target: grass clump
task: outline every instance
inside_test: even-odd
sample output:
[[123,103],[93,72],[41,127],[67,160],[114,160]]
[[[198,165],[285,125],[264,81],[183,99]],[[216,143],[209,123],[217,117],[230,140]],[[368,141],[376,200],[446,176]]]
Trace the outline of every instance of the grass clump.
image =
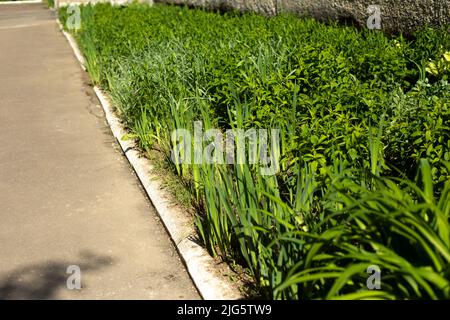
[[[394,36],[287,16],[268,18],[250,14],[229,13],[219,14],[173,6],[132,4],[126,7],[98,4],[81,7],[82,28],[74,33],[85,56],[92,80],[110,93],[119,112],[144,151],[157,147],[162,151],[172,168],[187,184],[199,212],[196,219],[200,236],[211,253],[244,265],[253,277],[265,297],[280,299],[339,298],[449,298],[450,229],[449,225],[450,129],[448,66],[450,35],[445,29],[424,29],[410,38]],[[201,121],[205,129],[280,129],[280,170],[276,175],[262,176],[256,165],[196,164],[174,164],[168,159],[175,142],[170,135],[176,129],[193,130],[195,121]],[[369,290],[366,285],[367,267],[377,265],[382,271],[382,290]],[[64,23],[67,14],[62,10],[59,16]]]

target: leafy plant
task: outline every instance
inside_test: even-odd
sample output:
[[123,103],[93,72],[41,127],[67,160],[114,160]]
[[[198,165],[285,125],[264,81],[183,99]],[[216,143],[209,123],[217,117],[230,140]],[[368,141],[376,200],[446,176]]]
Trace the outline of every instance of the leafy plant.
[[[321,298],[448,298],[448,206],[448,190],[450,150],[449,108],[450,88],[446,77],[450,37],[446,29],[424,29],[408,39],[384,34],[284,15],[270,18],[234,12],[220,14],[180,7],[160,5],[149,6],[134,3],[123,8],[104,4],[81,5],[82,28],[73,33],[86,57],[88,70],[94,83],[107,90],[130,132],[128,137],[136,139],[143,150],[158,149],[164,153],[168,164],[190,190],[197,212],[196,221],[200,237],[212,254],[246,267],[265,297],[286,299]],[[222,132],[228,129],[278,129],[280,133],[280,172],[272,176],[262,176],[257,165],[195,164],[171,162],[171,151],[178,141],[172,137],[173,130],[182,129],[193,133],[194,121],[201,121],[205,129],[214,128]],[[383,291],[369,292],[364,289],[363,273],[368,264],[379,264],[386,276]],[[422,180],[412,183],[421,162]],[[59,10],[63,25],[67,17],[65,10]],[[427,65],[431,58],[435,65]]]
[[[440,197],[436,199],[433,187],[431,168],[427,160],[422,160],[418,179],[416,183],[406,180],[401,181],[378,177],[370,189],[351,178],[341,176],[334,184],[329,196],[330,202],[329,211],[324,222],[330,226],[321,234],[312,236],[294,232],[294,236],[309,238],[306,255],[291,269],[284,282],[275,289],[275,294],[282,295],[288,290],[298,293],[300,298],[355,299],[380,298],[392,299],[400,297],[411,299],[444,299],[450,296],[450,182],[447,182]],[[381,270],[381,290],[369,290],[367,286],[367,268],[374,265]]]

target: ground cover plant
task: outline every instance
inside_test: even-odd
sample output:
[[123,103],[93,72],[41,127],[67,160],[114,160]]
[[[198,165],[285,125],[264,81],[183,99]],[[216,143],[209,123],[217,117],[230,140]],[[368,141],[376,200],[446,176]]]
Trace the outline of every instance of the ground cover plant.
[[[136,139],[143,150],[160,149],[174,170],[190,188],[194,205],[198,210],[196,221],[200,237],[210,252],[230,262],[241,264],[254,279],[262,296],[275,299],[350,298],[380,298],[433,299],[450,297],[450,164],[450,121],[448,72],[450,68],[450,33],[444,29],[425,29],[408,38],[318,22],[289,16],[268,18],[250,14],[205,12],[201,10],[161,5],[150,6],[134,4],[124,7],[99,4],[81,7],[81,28],[73,33],[86,57],[87,68],[94,83],[107,90],[130,132],[128,138]],[[176,129],[194,130],[194,121],[201,121],[204,129],[215,128],[224,131],[231,128],[280,129],[280,171],[274,175],[262,175],[258,166],[251,164],[173,164],[170,152],[178,142],[171,134]],[[381,288],[376,291],[367,288],[367,268],[376,265],[381,271]],[[66,9],[60,9],[62,24],[68,19]]]

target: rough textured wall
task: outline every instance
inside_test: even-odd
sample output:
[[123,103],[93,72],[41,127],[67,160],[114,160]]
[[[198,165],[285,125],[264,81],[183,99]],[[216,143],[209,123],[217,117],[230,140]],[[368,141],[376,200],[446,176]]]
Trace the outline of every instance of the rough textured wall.
[[380,6],[381,12],[381,27],[388,31],[411,31],[425,25],[450,25],[450,0],[155,0],[155,2],[160,2],[178,4],[185,4],[210,8],[235,9],[243,11],[253,11],[268,15],[273,15],[282,11],[293,12],[301,16],[306,15],[325,20],[329,19],[345,21],[353,21],[362,26],[366,26],[369,16],[368,9],[370,5],[376,5]]

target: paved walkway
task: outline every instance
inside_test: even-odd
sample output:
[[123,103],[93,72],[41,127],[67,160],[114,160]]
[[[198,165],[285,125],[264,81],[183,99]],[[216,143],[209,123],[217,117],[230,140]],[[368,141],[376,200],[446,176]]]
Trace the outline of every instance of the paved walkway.
[[[97,100],[63,35],[59,31],[52,13],[41,4],[27,5],[0,5],[0,299],[16,298],[25,299],[195,299],[199,297],[166,232],[109,130]],[[66,270],[72,264],[81,268],[81,290],[68,290]]]

